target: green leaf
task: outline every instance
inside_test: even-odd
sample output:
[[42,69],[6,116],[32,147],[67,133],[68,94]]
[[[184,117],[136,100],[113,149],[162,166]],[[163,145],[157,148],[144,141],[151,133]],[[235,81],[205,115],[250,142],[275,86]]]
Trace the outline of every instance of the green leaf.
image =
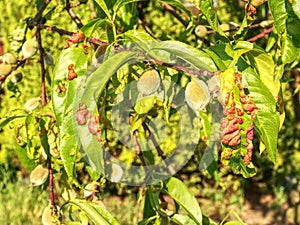
[[156,102],[156,96],[147,96],[141,99],[138,99],[134,107],[135,110],[139,115],[146,114],[155,106]]
[[275,21],[274,20],[274,24],[278,33],[281,34],[285,30],[286,26],[286,20],[288,16],[287,14],[286,7],[286,0],[269,0],[268,3],[272,14]]
[[[132,61],[136,58],[137,53],[133,52],[129,52],[121,52],[116,54],[102,63],[99,68],[90,75],[86,81],[82,86],[78,92],[76,97],[77,101],[74,104],[74,112],[77,110],[80,103],[85,105],[88,109],[94,116],[98,116],[97,102],[105,87],[110,78],[124,65]],[[77,136],[78,135],[81,142],[83,155],[87,161],[90,166],[91,171],[95,176],[95,172],[99,174],[104,172],[104,166],[103,157],[104,147],[99,142],[96,137],[89,132],[87,125],[75,126]]]
[[150,35],[145,32],[143,32],[136,30],[130,30],[124,33],[123,34],[124,38],[129,40],[139,46],[143,51],[147,52],[149,49],[150,48],[149,43],[154,42],[156,42]]
[[275,163],[277,156],[277,142],[279,126],[279,115],[276,110],[276,102],[273,96],[269,90],[264,84],[261,80],[258,74],[252,69],[249,67],[242,72],[243,78],[245,78],[248,84],[249,94],[251,98],[258,108],[258,112],[257,116],[255,120],[255,129],[259,134],[262,140],[266,146],[269,158]]
[[72,221],[72,222],[67,223],[67,225],[82,225],[82,223],[80,222],[76,222]]
[[185,215],[175,214],[171,217],[172,221],[174,221],[176,224],[181,225],[195,225],[198,223],[196,223],[189,217]]
[[230,221],[228,222],[227,222],[223,225],[244,225],[246,224],[238,221]]
[[293,10],[295,14],[296,14],[299,19],[300,19],[300,0],[293,0],[292,3]]
[[248,55],[251,56],[254,62],[252,65],[256,67],[259,74],[261,80],[264,84],[269,90],[275,98],[277,97],[280,89],[280,82],[278,79],[276,82],[275,73],[275,65],[271,55],[268,54],[261,50],[256,49],[254,50],[249,52]]
[[82,211],[86,213],[90,220],[94,222],[94,224],[105,225],[120,225],[120,223],[102,206],[98,204],[88,201],[87,201],[75,199],[70,201],[66,204],[68,205],[70,204],[75,206],[81,210]]
[[50,147],[48,141],[48,137],[45,127],[45,123],[46,123],[42,118],[40,121],[40,126],[39,130],[41,130],[41,136],[40,134],[41,144],[44,150],[48,156],[48,158],[51,154],[50,153]]
[[202,215],[201,210],[198,203],[196,199],[190,192],[184,183],[178,179],[173,177],[170,177],[166,182],[165,192],[171,196],[187,213],[190,218],[197,224],[202,224]]
[[27,116],[25,115],[13,115],[15,116],[11,116],[3,120],[0,124],[0,130],[4,128],[2,127],[4,127],[8,124],[14,120],[19,118],[23,118]]
[[214,4],[212,0],[201,0],[199,6],[205,16],[206,16],[207,20],[211,26],[214,31],[220,32],[224,34],[222,30],[220,29],[218,20],[216,12],[214,8]]
[[[160,60],[161,55],[156,55],[159,54],[163,54],[164,53],[159,51],[164,51],[174,55],[175,56],[180,58],[198,69],[213,72],[217,71],[217,69],[214,63],[214,62],[208,54],[202,51],[184,43],[177,41],[165,41],[155,44],[154,42],[152,47],[147,54],[154,58]],[[165,58],[164,54],[163,57],[164,58]]]
[[15,151],[17,156],[19,160],[22,165],[26,170],[31,171],[36,167],[36,165],[34,161],[35,160],[30,159],[27,154],[26,149],[26,147],[24,147],[24,148],[16,144],[15,147]]
[[98,5],[104,12],[109,20],[112,20],[112,18],[107,6],[105,0],[94,0]]
[[221,42],[222,43],[218,43],[213,46],[211,46],[209,50],[207,52],[212,58],[220,70],[224,71],[228,68],[231,63],[233,59],[234,54],[234,50],[232,48],[230,44],[226,44]]
[[[70,47],[69,49],[63,50],[54,71],[54,85],[52,94],[54,111],[59,128],[59,132],[60,142],[58,148],[61,154],[61,156],[66,172],[71,180],[75,181],[74,179],[76,175],[74,171],[75,161],[79,146],[78,145],[74,135],[73,134],[74,132],[72,124],[73,106],[77,89],[85,72],[86,72],[88,56],[84,52],[82,48],[74,47]],[[72,80],[67,80],[68,69],[68,65],[74,64],[74,69],[78,77]],[[66,93],[58,93],[57,90],[63,82],[66,89]]]
[[116,0],[118,1],[114,4],[113,9],[114,13],[115,13],[121,8],[125,5],[130,3],[142,1],[144,0]]
[[110,24],[109,20],[105,19],[95,19],[90,21],[82,27],[81,30],[85,35],[85,36],[89,37],[92,36],[95,31],[100,27],[105,24]]
[[300,20],[295,13],[292,5],[289,1],[283,0],[269,0],[269,6],[275,21],[275,26],[278,33],[281,37],[282,47],[282,60],[283,64],[289,63],[295,60],[300,52],[300,31],[299,26]]
[[144,205],[143,216],[144,219],[147,219],[156,215],[155,207],[152,206],[151,201],[150,203],[152,193],[151,186],[150,186],[146,189]]

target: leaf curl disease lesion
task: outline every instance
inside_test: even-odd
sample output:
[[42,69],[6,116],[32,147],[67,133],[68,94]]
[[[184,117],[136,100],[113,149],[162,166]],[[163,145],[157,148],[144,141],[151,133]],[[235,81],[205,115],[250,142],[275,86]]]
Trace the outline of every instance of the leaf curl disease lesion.
[[102,131],[100,126],[99,117],[97,116],[92,115],[87,109],[86,105],[82,103],[79,103],[78,109],[76,110],[75,117],[78,125],[83,125],[87,124],[88,128],[88,130],[92,135],[96,135],[98,141],[101,142],[102,142]]
[[221,139],[223,148],[222,155],[223,160],[229,160],[234,151],[238,150],[246,166],[250,166],[252,158],[253,144],[252,142],[254,138],[254,121],[258,113],[258,109],[254,102],[252,101],[250,96],[245,94],[243,85],[242,80],[242,75],[238,72],[234,72],[234,84],[232,89],[227,91],[224,97],[224,116],[220,121],[222,133],[221,134]]
[[74,69],[74,64],[70,64],[68,67],[69,72],[68,73],[68,80],[72,80],[78,77],[77,76],[77,75]]
[[84,37],[84,33],[79,31],[75,32],[66,40],[66,43],[64,47],[65,49],[71,46],[72,44],[77,43],[83,41]]

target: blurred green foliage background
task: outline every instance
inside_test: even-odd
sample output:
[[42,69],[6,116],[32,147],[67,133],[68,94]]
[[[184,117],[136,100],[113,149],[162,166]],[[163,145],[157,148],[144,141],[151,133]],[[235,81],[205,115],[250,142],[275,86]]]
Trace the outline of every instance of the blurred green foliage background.
[[[285,114],[285,121],[281,130],[278,143],[279,159],[275,166],[267,159],[259,156],[259,152],[255,151],[254,160],[259,169],[256,176],[247,180],[233,174],[225,168],[220,168],[219,180],[214,180],[206,171],[199,175],[196,158],[192,159],[190,164],[180,171],[179,175],[198,198],[201,207],[204,213],[216,219],[223,218],[231,208],[236,210],[244,221],[250,224],[287,224],[300,223],[300,195],[300,150],[300,93],[295,91],[299,87],[300,79],[299,70],[286,68],[283,82],[282,98]],[[43,190],[29,186],[28,173],[20,164],[15,153],[16,148],[13,125],[9,125],[0,131],[0,223],[17,225],[32,224],[40,224],[41,211],[47,203],[47,193]],[[209,36],[203,40],[199,39],[193,32],[188,31],[180,22],[164,9],[158,1],[145,2],[142,15],[145,25],[151,28],[154,36],[162,40],[174,39],[184,41],[195,46],[200,46],[212,41]],[[21,68],[24,76],[22,82],[9,90],[7,86],[9,81],[0,84],[0,117],[4,117],[9,111],[23,107],[27,99],[40,96],[40,74],[39,65],[33,61]],[[19,30],[24,29],[24,20],[32,16],[37,11],[32,1],[18,0],[0,0],[0,34],[3,40],[5,52],[11,51],[14,45],[14,35]],[[108,182],[101,195],[104,200],[106,196],[117,196],[106,201],[107,207],[111,209],[122,224],[136,224],[140,216],[140,205],[134,205],[132,199],[137,199],[137,189],[120,185],[114,188]],[[218,15],[221,23],[225,24],[231,22],[230,26],[241,23],[244,16],[244,1],[234,0],[218,0]],[[58,57],[59,51],[63,48],[66,38],[52,32],[43,32],[44,47],[48,53],[52,55],[55,61]],[[48,12],[51,18],[47,24],[71,31],[77,30],[76,26],[62,9],[58,7],[52,12]],[[84,23],[90,19],[89,4],[85,4],[75,10]],[[256,21],[260,22],[268,18],[268,12],[267,5],[265,4],[257,9]],[[267,37],[258,40],[260,46],[267,46]],[[46,70],[49,77],[53,75],[53,66],[47,66]],[[250,37],[262,31],[254,29],[246,34]],[[61,183],[60,191],[66,187]],[[200,17],[198,24],[204,23]],[[56,5],[55,0],[51,4]],[[299,68],[299,63],[295,66]]]

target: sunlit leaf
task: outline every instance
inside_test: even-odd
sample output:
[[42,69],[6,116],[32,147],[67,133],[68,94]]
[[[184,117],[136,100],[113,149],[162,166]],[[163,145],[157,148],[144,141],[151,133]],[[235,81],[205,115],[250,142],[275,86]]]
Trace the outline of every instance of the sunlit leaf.
[[198,224],[196,223],[189,217],[185,215],[175,214],[171,217],[172,221],[176,222],[176,224],[183,225],[194,225]]
[[269,0],[268,3],[274,19],[275,21],[275,26],[278,33],[281,34],[284,30],[286,26],[286,20],[288,16],[287,13],[285,6],[286,2],[286,0]]
[[109,24],[110,22],[106,19],[95,19],[90,21],[82,27],[81,30],[85,35],[85,36],[89,37],[93,35],[93,34],[97,29],[105,24]]
[[118,221],[111,215],[109,211],[108,211],[101,205],[88,201],[87,201],[75,199],[70,201],[66,204],[70,205],[74,205],[75,206],[85,213],[91,221],[92,221],[96,224],[107,225],[120,225]]
[[[56,118],[59,128],[59,132],[60,142],[58,148],[61,154],[61,157],[64,164],[65,169],[68,175],[71,180],[75,177],[74,169],[76,156],[78,151],[79,147],[76,140],[74,135],[72,135],[74,132],[72,124],[73,106],[77,89],[86,70],[87,66],[87,56],[84,52],[82,48],[77,47],[70,47],[62,52],[60,57],[56,65],[54,73],[53,101],[53,106]],[[74,64],[74,69],[78,77],[72,80],[67,80],[68,68],[70,64]],[[64,87],[66,90],[62,93],[58,92],[58,88]]]
[[274,97],[277,97],[280,89],[280,82],[279,80],[275,80],[275,65],[271,55],[268,54],[260,50],[254,50],[249,52],[249,56],[250,54],[252,56],[254,61],[253,64],[257,69],[261,80],[264,84],[267,87]]
[[116,13],[120,8],[127,4],[140,1],[142,0],[117,0],[113,7],[113,11]]
[[148,53],[151,57],[155,58],[160,59],[160,55],[157,55],[157,50],[164,51],[165,51],[185,61],[198,69],[206,70],[212,72],[218,71],[213,61],[210,56],[206,53],[202,51],[184,43],[176,41],[164,41],[157,44],[156,44],[152,47]]
[[107,6],[105,0],[94,0],[98,5],[104,12],[109,20],[112,20],[112,18]]
[[171,196],[187,213],[190,218],[197,224],[202,224],[202,215],[201,210],[198,203],[196,199],[190,192],[184,183],[178,179],[173,177],[171,177],[166,181],[166,185],[165,192]]
[[276,102],[273,96],[267,87],[263,83],[259,77],[254,71],[249,67],[242,72],[243,76],[246,80],[248,84],[249,94],[251,98],[258,108],[258,113],[255,122],[255,128],[258,133],[266,146],[267,152],[270,159],[274,162],[276,162],[277,156],[277,142],[279,126],[279,114],[276,110]]
[[[76,99],[76,103],[74,103],[74,113],[78,108],[79,104],[83,104],[88,107],[88,109],[94,116],[98,116],[98,111],[96,103],[99,97],[102,93],[109,79],[124,65],[132,61],[136,58],[137,53],[129,52],[121,52],[116,54],[102,63],[97,70],[93,72],[82,86],[77,94]],[[90,133],[87,125],[79,125],[76,129],[78,135],[82,146],[82,152],[87,162],[90,167],[90,171],[97,177],[96,174],[100,174],[104,172],[103,152],[104,150],[102,145],[93,134]]]

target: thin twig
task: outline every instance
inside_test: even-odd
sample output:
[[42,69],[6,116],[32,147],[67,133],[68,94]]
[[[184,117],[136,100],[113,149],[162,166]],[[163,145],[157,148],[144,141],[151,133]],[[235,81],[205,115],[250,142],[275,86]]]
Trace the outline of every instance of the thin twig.
[[76,14],[71,7],[70,1],[68,0],[66,0],[65,10],[66,10],[72,19],[76,24],[79,29],[82,27],[83,27],[83,25],[80,19]]
[[146,131],[147,132],[149,137],[150,137],[150,139],[155,147],[159,156],[163,159],[165,163],[166,164],[170,174],[172,175],[176,173],[176,172],[173,167],[169,164],[167,160],[164,159],[168,158],[166,157],[163,151],[160,147],[154,136],[155,135],[152,135],[150,130],[148,126],[144,123],[143,122],[143,126]]
[[154,59],[150,59],[149,61],[153,62],[153,63],[167,67],[172,68],[176,70],[188,73],[193,75],[208,76],[214,76],[215,74],[215,72],[210,72],[205,70],[193,69],[181,66],[175,64],[167,63]]
[[48,155],[47,159],[47,163],[49,172],[49,192],[50,202],[52,210],[52,212],[55,214],[53,215],[57,215],[57,210],[55,206],[55,198],[54,191],[53,172],[51,159]]
[[265,30],[261,33],[247,40],[250,42],[254,42],[261,38],[263,38],[266,34],[271,33],[273,28],[271,27]]
[[[44,50],[42,44],[41,32],[41,28],[38,27],[36,33],[38,44],[40,58],[41,72],[41,92],[42,106],[43,108],[46,106],[47,102],[46,90],[45,77],[46,73],[44,59]],[[47,158],[47,162],[49,173],[49,195],[52,212],[53,212],[56,216],[57,212],[55,205],[54,185],[53,179],[54,181],[52,165],[51,156],[48,156]]]
[[45,29],[49,31],[53,31],[59,33],[61,35],[66,35],[70,36],[75,33],[73,32],[71,32],[66,30],[60,29],[54,26],[44,25],[46,24],[41,24],[37,22],[33,21],[29,21],[26,23],[30,26],[35,26],[41,29]]
[[150,35],[153,39],[157,39],[151,32],[148,28],[144,23],[143,20],[139,19],[138,22],[138,24],[142,26],[146,33]]
[[97,18],[97,14],[95,10],[94,3],[93,1],[89,1],[91,12],[91,17],[92,19],[96,19]]
[[52,0],[45,0],[41,5],[36,15],[35,16],[32,21],[36,22],[40,22],[42,18],[42,15],[44,11],[47,7],[48,5],[51,1]]
[[26,61],[26,59],[22,59],[18,60],[18,62],[16,66],[6,75],[0,76],[0,82],[5,81],[8,76],[14,71],[18,69],[16,68],[18,68],[25,65]]
[[171,14],[177,19],[186,27],[188,26],[188,22],[187,22],[175,11],[173,7],[168,4],[164,2],[162,2],[162,6]]
[[47,103],[46,89],[45,80],[45,75],[46,73],[44,61],[44,50],[42,46],[41,33],[41,32],[40,28],[37,28],[36,36],[37,38],[39,49],[40,57],[41,75],[41,91],[42,107],[45,107]]
[[[161,65],[167,67],[172,68],[176,70],[188,73],[192,75],[209,76],[213,76],[216,74],[213,72],[211,72],[203,70],[189,68],[182,66],[174,64],[162,62],[162,61],[154,59],[149,59],[149,61],[154,63],[158,65]],[[32,26],[36,26],[42,29],[45,29],[49,31],[54,31],[60,34],[61,35],[71,35],[75,33],[73,32],[67,31],[56,27],[29,21],[28,24],[30,24]],[[88,42],[93,43],[97,45],[109,45],[109,43],[95,38],[93,37],[91,37],[87,39]],[[120,51],[125,50],[120,46],[118,46],[118,47]]]

